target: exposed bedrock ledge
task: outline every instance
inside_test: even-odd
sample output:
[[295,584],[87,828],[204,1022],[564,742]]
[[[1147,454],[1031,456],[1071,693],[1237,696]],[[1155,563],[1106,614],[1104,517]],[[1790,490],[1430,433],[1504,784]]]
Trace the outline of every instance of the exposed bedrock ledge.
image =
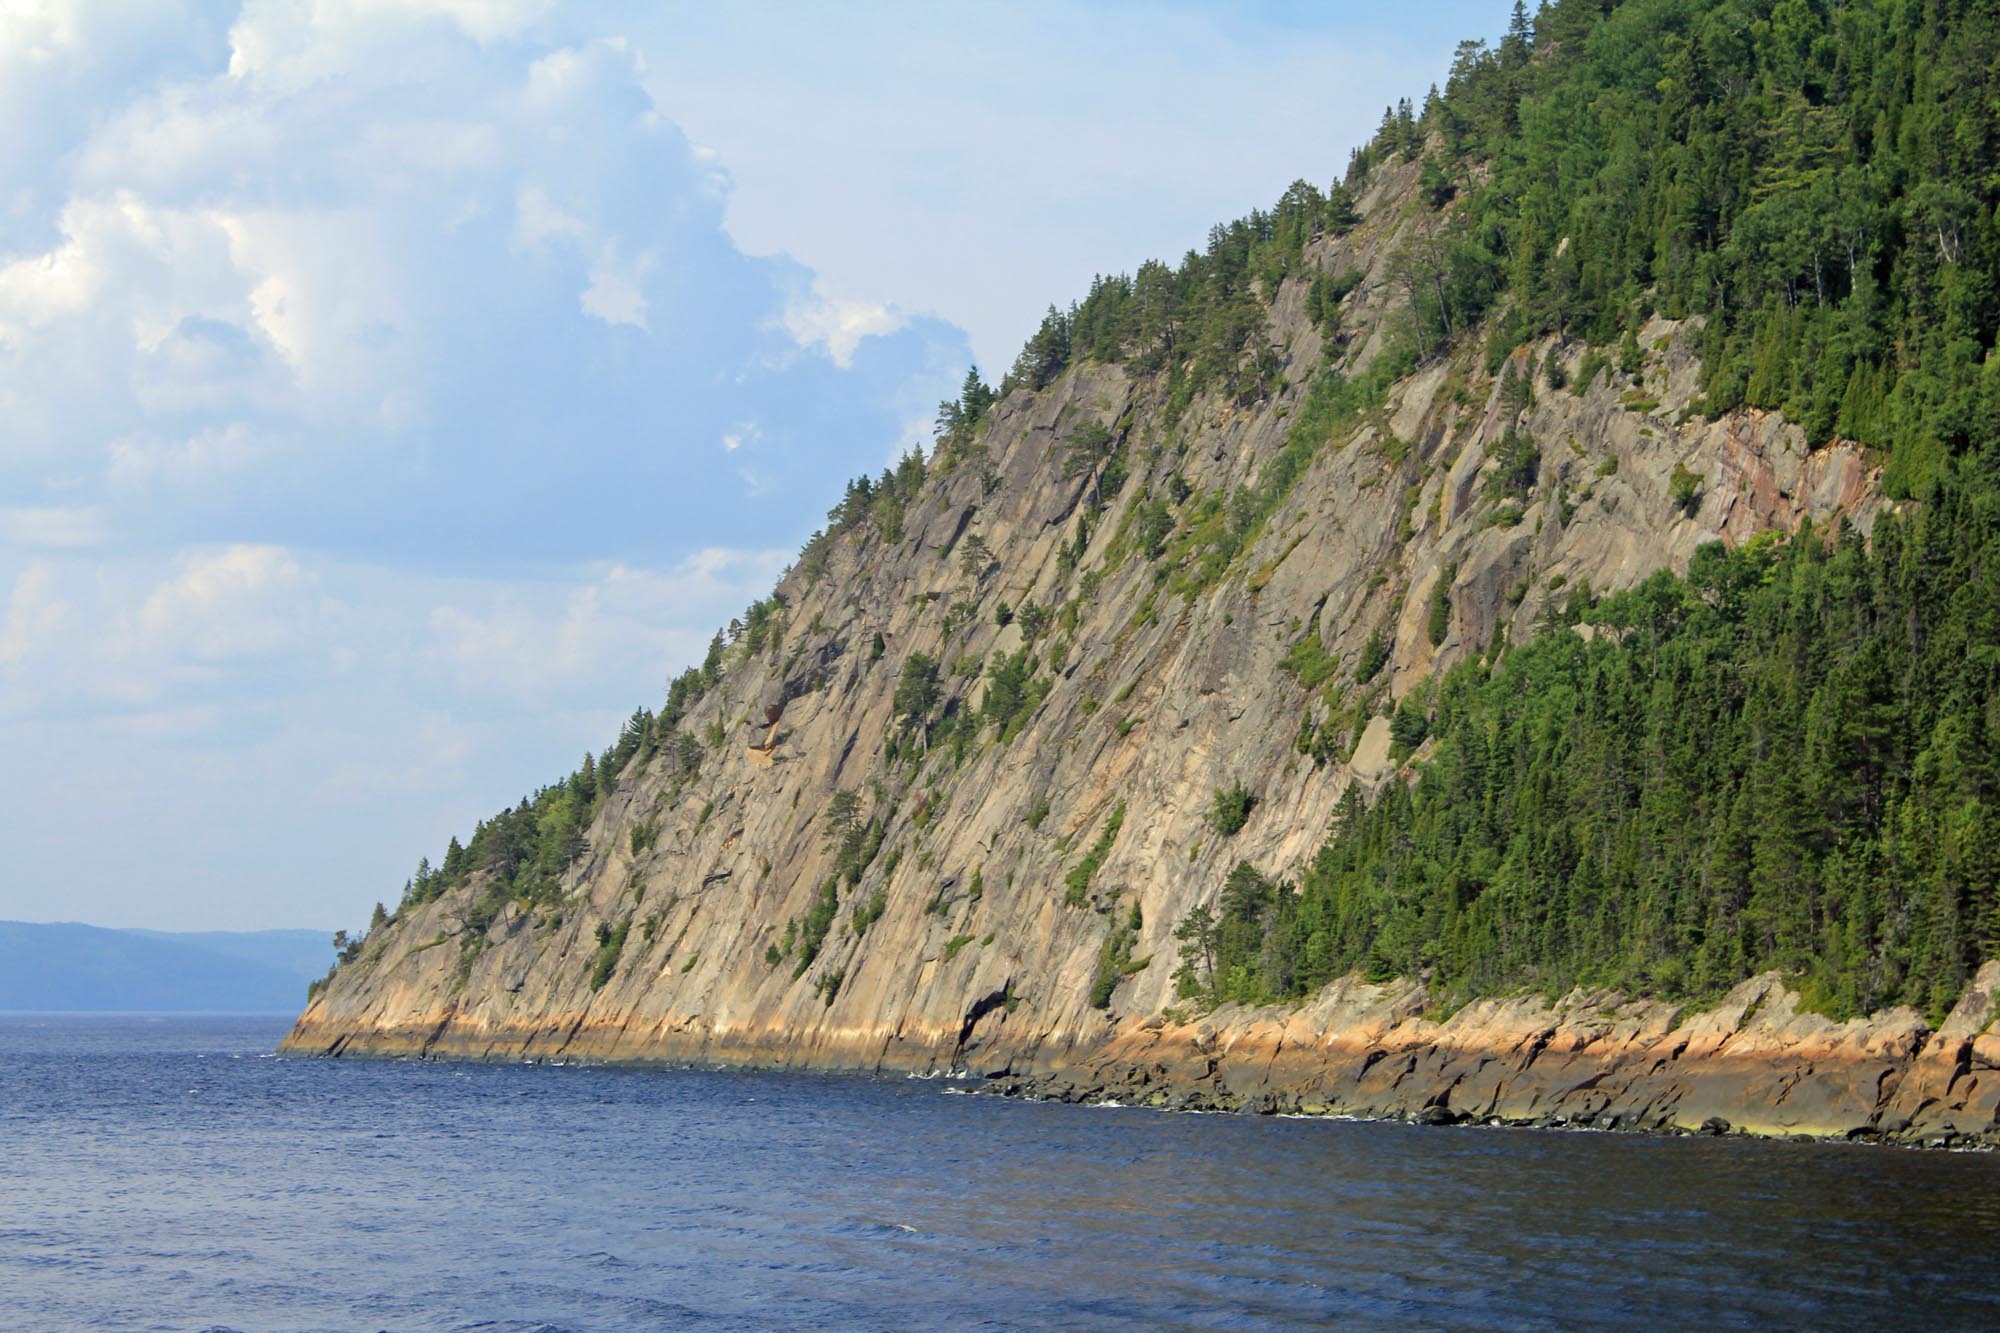
[[1798,1012],[1796,996],[1772,973],[1745,981],[1714,1008],[1690,1012],[1662,1003],[1578,991],[1553,1004],[1539,997],[1478,1001],[1439,1023],[1423,1017],[1427,997],[1421,984],[1340,982],[1297,1010],[1223,1009],[1192,1025],[1157,1020],[1122,1031],[1100,1052],[1066,1070],[1003,1080],[1002,1089],[1069,1100],[1110,1100],[1175,1108],[1346,1114],[1445,1123],[1474,1122],[1874,1139],[1952,1146],[2000,1146],[2000,1034],[1989,1031],[2000,995],[2000,964],[1988,963],[1943,1026],[1933,1032],[1915,1012],[1901,1008],[1842,1023]]
[[1842,1023],[1797,1011],[1797,997],[1772,973],[1745,981],[1714,1007],[1698,1011],[1605,993],[1479,1001],[1438,1022],[1423,1016],[1429,1000],[1421,983],[1342,981],[1296,1009],[1226,1007],[1192,1023],[1159,1016],[1108,1027],[1101,1039],[1067,1043],[1025,1031],[832,1029],[803,1044],[762,1025],[639,1030],[582,1015],[552,1015],[533,1027],[488,1028],[447,1012],[379,1029],[301,1023],[282,1048],[294,1054],[914,1072],[962,1068],[991,1077],[1001,1092],[1076,1101],[1108,1100],[1173,1108],[1393,1117],[1429,1123],[1473,1122],[1873,1139],[1944,1146],[2000,1146],[2000,1033],[1989,1030],[2000,1008],[2000,963],[1988,963],[1944,1024],[1933,1032],[1915,1012],[1899,1008]]

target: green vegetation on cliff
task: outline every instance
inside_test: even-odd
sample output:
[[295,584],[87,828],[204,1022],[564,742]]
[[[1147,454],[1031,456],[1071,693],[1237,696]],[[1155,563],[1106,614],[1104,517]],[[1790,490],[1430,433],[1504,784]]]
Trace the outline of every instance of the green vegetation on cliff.
[[[1703,385],[1710,414],[1743,404],[1783,410],[1818,443],[1838,435],[1892,451],[1891,493],[1914,496],[1942,462],[2000,431],[2000,371],[1990,356],[2000,312],[2000,16],[1983,0],[1562,0],[1516,18],[1497,49],[1463,42],[1444,92],[1393,109],[1330,194],[1297,181],[1273,208],[1212,229],[1205,251],[1096,283],[1082,304],[1050,314],[1009,377],[1009,385],[1043,386],[1072,359],[1126,362],[1139,371],[1166,369],[1180,394],[1211,387],[1247,400],[1267,390],[1280,372],[1255,299],[1289,276],[1307,276],[1306,242],[1352,224],[1350,197],[1385,160],[1423,158],[1427,203],[1450,210],[1436,230],[1397,256],[1396,277],[1411,301],[1410,342],[1421,356],[1483,329],[1494,357],[1546,332],[1614,352],[1591,363],[1629,377],[1642,366],[1636,331],[1650,312],[1705,320]],[[1314,304],[1339,347],[1337,278],[1312,274]]]
[[1884,516],[1869,547],[1850,531],[1700,550],[1686,579],[1663,573],[1589,611],[1589,639],[1558,624],[1494,662],[1470,660],[1445,677],[1430,724],[1439,741],[1414,788],[1392,782],[1370,809],[1351,793],[1331,837],[1293,892],[1277,892],[1249,866],[1233,874],[1217,918],[1188,927],[1184,992],[1245,1001],[1298,997],[1352,970],[1380,978],[1428,972],[1443,995],[1599,984],[1670,996],[1715,994],[1755,971],[1774,966],[1802,977],[1808,999],[1843,1014],[1904,1002],[1936,1014],[1950,1005],[1979,960],[2000,953],[2000,452],[1929,490],[1911,519]]
[[[1358,179],[1391,154],[1432,154],[1430,172],[1468,187],[1458,215],[1407,260],[1419,345],[1439,346],[1486,317],[1489,350],[1550,333],[1618,351],[1587,356],[1582,381],[1642,365],[1634,332],[1649,311],[1705,320],[1703,382],[1711,413],[1745,403],[1785,410],[1818,442],[1837,434],[1885,449],[1890,492],[1919,500],[1908,518],[1884,517],[1868,545],[1848,531],[1703,549],[1684,579],[1665,573],[1588,611],[1589,640],[1555,617],[1531,644],[1459,666],[1407,731],[1438,738],[1414,788],[1393,782],[1370,809],[1353,796],[1294,894],[1239,865],[1219,903],[1183,921],[1182,993],[1242,1001],[1297,997],[1353,969],[1378,977],[1427,973],[1446,996],[1599,983],[1665,995],[1709,996],[1766,966],[1801,976],[1809,1001],[1844,1014],[1900,1002],[1941,1014],[1980,960],[2000,952],[2000,389],[2000,10],[1969,0],[1562,0],[1516,22],[1497,51],[1464,46],[1447,89],[1421,112],[1393,109],[1350,173]],[[1673,490],[1683,509],[1698,498],[1692,473]],[[1431,606],[1434,642],[1450,607]]]
[[1546,7],[1534,31],[1509,39],[1492,58],[1463,53],[1443,98],[1426,118],[1446,153],[1490,162],[1488,182],[1470,196],[1464,238],[1493,254],[1509,298],[1502,341],[1544,331],[1574,333],[1635,360],[1637,319],[1646,308],[1707,319],[1703,383],[1711,413],[1745,403],[1784,410],[1816,442],[1838,435],[1892,450],[1891,491],[1914,496],[1944,457],[1973,449],[2000,429],[2000,377],[1989,355],[2000,310],[2000,13],[1978,0],[1629,0],[1598,20],[1599,4],[1568,1]]
[[[693,765],[684,750],[698,743],[661,726],[666,719],[639,709],[626,723],[617,742],[597,757],[587,753],[576,771],[564,780],[546,787],[478,825],[468,846],[453,837],[441,864],[433,868],[426,857],[405,887],[400,907],[405,908],[432,900],[480,875],[489,888],[472,906],[468,926],[484,930],[507,900],[550,901],[557,894],[563,872],[584,849],[584,833],[627,763],[650,758],[664,744],[672,744],[679,763]],[[634,846],[651,835],[646,830],[634,829]]]

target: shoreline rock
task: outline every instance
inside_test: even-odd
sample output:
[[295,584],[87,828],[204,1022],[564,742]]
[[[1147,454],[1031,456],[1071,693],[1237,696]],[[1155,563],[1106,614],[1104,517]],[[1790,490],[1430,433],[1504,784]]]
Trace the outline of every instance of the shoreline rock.
[[2000,961],[1984,966],[1948,1019],[1934,1033],[1912,1010],[1896,1009],[1842,1023],[1797,1011],[1798,998],[1772,973],[1746,980],[1711,1008],[1692,1013],[1663,1002],[1577,992],[1552,1003],[1538,996],[1474,1002],[1441,1022],[1424,1017],[1424,987],[1413,980],[1376,985],[1348,977],[1295,1009],[1226,1007],[1192,1022],[1156,1015],[1127,1019],[1094,1044],[1067,1047],[1016,1033],[928,1055],[866,1030],[835,1046],[805,1048],[747,1034],[688,1029],[635,1041],[629,1031],[558,1020],[534,1030],[472,1031],[454,1021],[323,1034],[304,1019],[279,1049],[291,1054],[845,1071],[879,1074],[971,1073],[994,1095],[1191,1110],[1398,1120],[1430,1126],[1473,1124],[1835,1140],[1949,1147],[2000,1147],[2000,1034],[1989,1032],[2000,1009]]

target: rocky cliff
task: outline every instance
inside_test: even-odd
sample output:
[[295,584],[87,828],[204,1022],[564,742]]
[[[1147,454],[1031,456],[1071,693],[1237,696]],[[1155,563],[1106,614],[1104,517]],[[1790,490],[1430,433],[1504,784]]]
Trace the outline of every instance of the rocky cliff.
[[[1433,673],[1506,637],[1572,632],[1548,614],[1576,589],[1612,590],[1687,561],[1699,544],[1846,518],[1866,529],[1883,503],[1870,460],[1842,443],[1809,450],[1798,428],[1767,412],[1694,413],[1697,328],[1657,318],[1642,331],[1639,375],[1592,377],[1583,393],[1549,387],[1549,365],[1576,378],[1586,349],[1544,339],[1491,366],[1474,346],[1424,362],[1318,438],[1241,551],[1204,560],[1200,533],[1258,484],[1310,414],[1313,379],[1333,369],[1356,382],[1383,356],[1408,295],[1393,258],[1444,222],[1418,198],[1416,166],[1394,162],[1373,172],[1356,227],[1306,245],[1304,270],[1259,293],[1275,369],[1261,394],[1175,396],[1173,378],[1087,362],[991,405],[974,452],[936,461],[896,532],[861,523],[827,539],[780,582],[773,633],[731,648],[719,677],[681,722],[682,744],[646,750],[617,776],[553,902],[520,900],[479,922],[477,878],[386,921],[316,995],[284,1045],[289,1052],[735,1064],[999,1074],[1056,1093],[1276,1108],[1695,1127],[1713,1118],[1766,1129],[1974,1135],[1993,1127],[1992,969],[1938,1033],[1902,1010],[1842,1026],[1798,1015],[1781,984],[1759,977],[1704,1014],[1614,995],[1481,1002],[1434,1023],[1420,978],[1377,987],[1344,980],[1297,1009],[1177,1013],[1174,927],[1243,859],[1282,875],[1313,854],[1345,792],[1405,780],[1414,761],[1391,741],[1393,704]],[[991,665],[1021,653],[1012,720],[938,745],[897,706],[900,672],[915,653],[942,664],[941,698],[923,719],[971,718],[996,684]],[[872,835],[854,883],[839,874],[839,791]],[[1256,798],[1241,829],[1226,837],[1210,818],[1215,792],[1238,783]],[[1510,432],[1540,449],[1532,482],[1495,486]],[[1315,274],[1343,277],[1338,323],[1307,313]]]

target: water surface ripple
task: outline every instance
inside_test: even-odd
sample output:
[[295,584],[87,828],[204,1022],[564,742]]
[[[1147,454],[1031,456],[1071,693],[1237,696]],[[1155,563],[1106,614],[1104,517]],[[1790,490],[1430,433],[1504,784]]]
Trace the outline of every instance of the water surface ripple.
[[2000,1158],[1833,1145],[1734,1142],[1218,1116],[1023,1103],[957,1094],[945,1082],[759,1074],[270,1059],[284,1019],[0,1016],[0,1326],[25,1329],[607,1330],[665,1328],[1420,1327],[1992,1327],[2000,1324]]

